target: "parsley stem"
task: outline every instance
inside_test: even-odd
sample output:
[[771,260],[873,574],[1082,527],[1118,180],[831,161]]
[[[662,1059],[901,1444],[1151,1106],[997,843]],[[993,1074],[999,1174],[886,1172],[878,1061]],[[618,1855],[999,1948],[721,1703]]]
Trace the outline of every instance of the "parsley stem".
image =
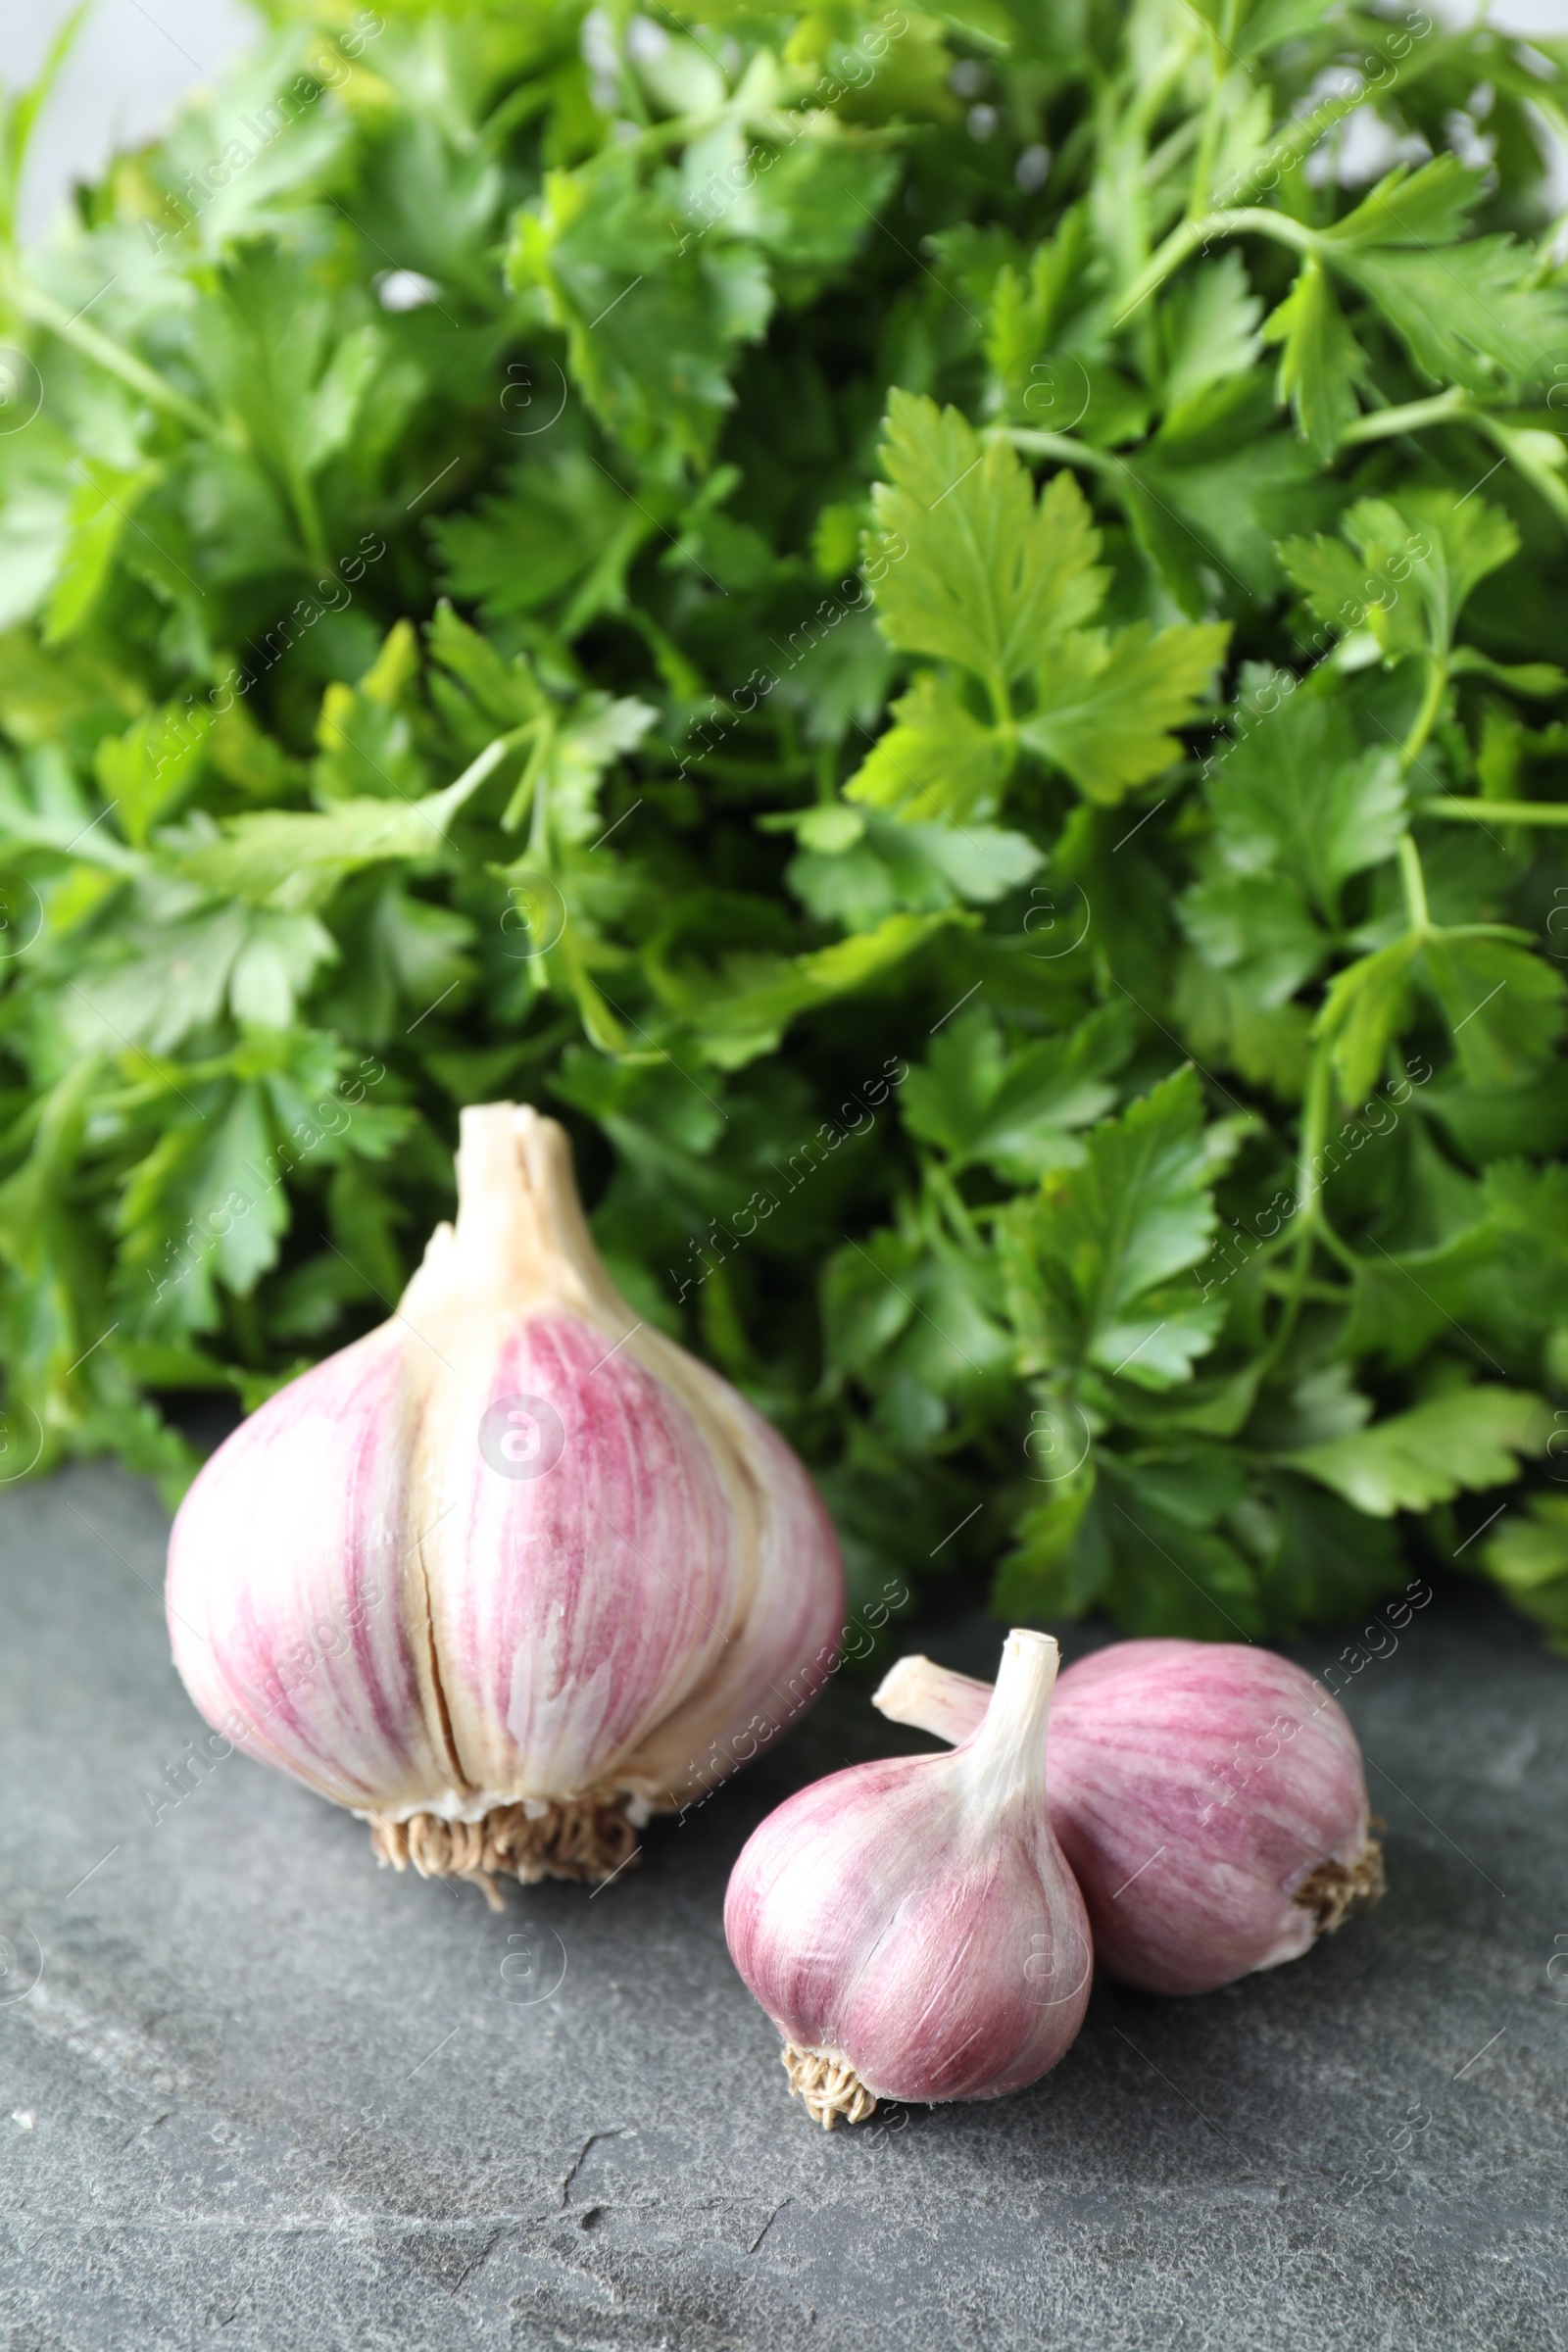
[[983,437],[1003,439],[1024,454],[1056,459],[1061,462],[1083,466],[1087,470],[1113,475],[1128,471],[1124,463],[1108,453],[1094,449],[1068,436],[1029,427],[994,427]]
[[1421,805],[1421,815],[1492,824],[1500,822],[1546,825],[1568,825],[1568,803],[1533,802],[1501,800],[1469,799],[1441,795]]
[[[1347,1301],[1347,1287],[1343,1284],[1312,1277],[1298,1286],[1303,1300],[1332,1305],[1343,1309]],[[1272,1295],[1287,1298],[1296,1295],[1295,1273],[1287,1272],[1283,1274],[1271,1273],[1263,1277],[1262,1287]]]
[[1326,1040],[1316,1047],[1309,1069],[1298,1137],[1297,1191],[1298,1225],[1295,1250],[1282,1292],[1284,1312],[1263,1356],[1263,1379],[1280,1358],[1296,1327],[1310,1278],[1314,1239],[1322,1222],[1321,1186],[1316,1175],[1326,1129],[1333,1067]]
[[1568,490],[1550,466],[1536,455],[1532,428],[1520,426],[1478,407],[1465,389],[1454,385],[1437,396],[1367,413],[1350,423],[1341,436],[1341,446],[1356,445],[1449,422],[1467,422],[1494,444],[1521,477],[1534,488],[1563,523],[1568,524]]
[[528,854],[548,867],[549,859],[549,788],[552,759],[556,742],[556,726],[553,714],[547,714],[540,723],[540,732],[529,763],[533,778],[533,788]]
[[329,570],[330,564],[319,509],[313,484],[303,466],[290,465],[287,470],[288,487],[304,541],[314,564]]
[[1249,207],[1214,212],[1182,223],[1169,236],[1123,296],[1121,310],[1111,323],[1113,331],[1120,328],[1152,293],[1195,252],[1215,237],[1250,233],[1266,235],[1305,255],[1318,250],[1323,241],[1318,233],[1285,213]]
[[[787,150],[805,133],[808,118],[806,111],[789,107],[740,111],[729,102],[715,110],[706,110],[651,122],[644,106],[636,132],[600,149],[576,168],[585,174],[610,163],[624,168],[625,159],[655,154],[671,147],[693,147],[710,132],[742,120],[760,136]],[[701,236],[713,221],[699,222],[695,232]]]
[[71,315],[52,298],[14,273],[9,291],[23,315],[69,344],[152,403],[203,437],[221,438],[223,428],[216,417],[85,319]]
[[507,742],[518,743],[532,739],[532,749],[500,821],[503,830],[511,831],[516,828],[531,806],[538,774],[554,746],[554,730],[550,717],[546,714],[515,729]]
[[519,727],[492,740],[474,759],[442,796],[454,810],[467,800],[501,763],[506,757],[531,730],[527,727]]
[[[1355,1251],[1339,1235],[1326,1215],[1320,1215],[1318,1222],[1318,1234],[1321,1241],[1346,1269],[1353,1275],[1359,1274],[1360,1262]],[[1319,1285],[1313,1287],[1319,1291],[1325,1286]]]
[[969,1250],[976,1250],[983,1248],[961,1193],[950,1173],[932,1159],[924,1162],[924,1170],[930,1189],[956,1239]]
[[1480,408],[1463,387],[1451,382],[1446,393],[1434,393],[1431,400],[1408,400],[1391,410],[1373,410],[1348,426],[1340,437],[1340,448],[1370,440],[1390,440],[1397,433],[1420,433],[1423,425],[1472,424],[1507,461],[1516,473],[1551,510],[1559,522],[1568,522],[1568,489],[1551,467],[1535,454],[1535,432],[1526,425],[1516,425]]
[[1219,28],[1205,25],[1209,62],[1209,86],[1204,103],[1190,188],[1187,219],[1200,218],[1212,192],[1214,159],[1220,126],[1220,101],[1228,77],[1224,52],[1231,51],[1235,35],[1235,0],[1224,0]]
[[1408,928],[1417,935],[1426,935],[1432,927],[1419,854],[1412,838],[1407,833],[1398,843],[1398,859],[1407,914]]
[[1307,1237],[1317,1217],[1321,1188],[1316,1179],[1316,1164],[1321,1154],[1326,1130],[1332,1067],[1326,1043],[1320,1043],[1314,1053],[1307,1082],[1298,1140],[1297,1207],[1302,1221],[1298,1234],[1298,1247]]
[[1416,761],[1439,715],[1448,681],[1448,667],[1446,658],[1432,653],[1428,658],[1429,668],[1426,689],[1414,722],[1399,755],[1401,767],[1407,769]]
[[1187,153],[1196,147],[1200,123],[1189,117],[1151,152],[1140,173],[1141,185],[1156,189],[1171,173]]
[[1339,437],[1342,445],[1358,444],[1417,430],[1425,426],[1452,421],[1475,416],[1468,393],[1460,387],[1451,387],[1441,394],[1428,399],[1389,407],[1364,414],[1349,424]]
[[1536,453],[1539,437],[1534,431],[1505,423],[1503,419],[1478,412],[1476,421],[1481,430],[1509,462],[1517,474],[1532,486],[1564,524],[1568,524],[1568,490],[1558,476],[1552,464],[1544,462]]

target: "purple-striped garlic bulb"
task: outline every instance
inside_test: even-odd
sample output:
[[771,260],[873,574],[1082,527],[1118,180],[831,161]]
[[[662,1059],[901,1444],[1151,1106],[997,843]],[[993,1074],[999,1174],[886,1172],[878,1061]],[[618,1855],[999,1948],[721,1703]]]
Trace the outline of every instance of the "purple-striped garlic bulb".
[[[1295,1664],[1263,1648],[1170,1639],[1123,1642],[1096,1651],[1062,1673],[1051,1721],[1050,1822],[1081,1886],[1092,1923],[1097,1958],[1107,1974],[1144,1990],[1176,1995],[1208,1991],[1302,1955],[1317,1936],[1377,1900],[1384,1886],[1381,1847],[1372,1836],[1360,1750],[1341,1706]],[[883,1714],[950,1740],[966,1740],[987,1715],[991,1686],[908,1656],[893,1667],[873,1697]]]
[[739,1855],[724,1906],[726,1937],[739,1973],[782,2035],[791,2089],[825,2128],[869,2117],[879,2099],[930,2102],[994,2097],[1029,2084],[1057,2063],[1080,2031],[1094,1964],[1083,1900],[1052,1831],[1045,1804],[1046,1734],[1059,1651],[1049,1636],[1019,1631],[1008,1636],[997,1684],[977,1728],[954,1752],[853,1766],[799,1792],[763,1822]]
[[456,1227],[441,1225],[391,1319],[274,1394],[220,1447],[192,1485],[172,1533],[167,1593],[174,1660],[197,1706],[224,1738],[368,1820],[380,1860],[476,1879],[497,1905],[496,1873],[602,1881],[626,1864],[645,1821],[725,1775],[747,1725],[785,1687],[804,1705],[830,1670],[844,1609],[840,1556],[828,1517],[796,1455],[725,1382],[632,1314],[610,1282],[583,1220],[564,1131],[529,1108],[500,1103],[462,1112]]

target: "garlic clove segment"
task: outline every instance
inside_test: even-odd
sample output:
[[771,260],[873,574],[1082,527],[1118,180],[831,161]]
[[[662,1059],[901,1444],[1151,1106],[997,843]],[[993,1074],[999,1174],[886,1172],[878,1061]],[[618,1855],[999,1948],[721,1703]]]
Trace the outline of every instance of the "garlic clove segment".
[[783,2036],[792,2088],[825,2127],[869,2116],[879,2099],[937,2101],[995,2097],[1032,2082],[1057,2063],[1077,2034],[1089,1995],[1093,1957],[1083,1900],[1052,1831],[1045,1804],[1047,1726],[1058,1660],[1057,1644],[1043,1634],[1011,1633],[983,1721],[951,1755],[895,1759],[849,1768],[796,1794],[762,1823],[742,1851],[728,1885],[725,1932],[739,1973]]
[[581,1213],[564,1131],[528,1108],[497,1103],[462,1112],[456,1226],[440,1226],[391,1320],[276,1393],[206,1463],[180,1508],[171,1542],[167,1603],[175,1661],[200,1710],[237,1744],[369,1819],[381,1860],[476,1878],[495,1900],[495,1875],[602,1879],[633,1857],[640,1823],[733,1770],[748,1723],[784,1687],[802,1707],[826,1678],[844,1615],[840,1556],[828,1517],[798,1458],[728,1384],[633,1315],[608,1279]]
[[[1300,1956],[1316,1938],[1377,1900],[1384,1886],[1381,1847],[1372,1836],[1365,1780],[1355,1736],[1340,1705],[1299,1668],[1266,1649],[1169,1639],[1127,1641],[1094,1652],[1061,1674],[1052,1720],[1051,1821],[1085,1895],[1101,1966],[1124,1983],[1157,1993],[1200,1993]],[[921,1658],[904,1658],[873,1695],[882,1713],[950,1740],[965,1740],[985,1714],[989,1687]]]

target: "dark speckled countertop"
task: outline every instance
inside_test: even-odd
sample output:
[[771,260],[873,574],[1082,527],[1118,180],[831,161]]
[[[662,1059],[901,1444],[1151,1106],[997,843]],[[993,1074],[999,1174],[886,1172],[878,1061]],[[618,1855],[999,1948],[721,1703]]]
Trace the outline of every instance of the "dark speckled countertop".
[[[726,1873],[749,1829],[790,1788],[844,1761],[916,1741],[880,1724],[863,1685],[841,1678],[804,1728],[683,1825],[656,1825],[643,1866],[593,1897],[570,1886],[513,1891],[500,1918],[475,1893],[375,1870],[362,1825],[237,1755],[154,1820],[143,1795],[199,1729],[170,1661],[159,1592],[167,1523],[145,1488],[96,1466],[0,1495],[0,1737],[9,1800],[0,1827],[0,2335],[3,2352],[503,2347],[778,2348],[1073,2347],[1075,2352],[1343,2346],[1529,2352],[1568,2344],[1568,1668],[1479,1589],[1448,1585],[1347,1692],[1388,1836],[1389,1897],[1303,1961],[1199,2001],[1160,2000],[1100,1985],[1078,2044],[1046,2082],[999,2105],[907,2111],[825,2135],[787,2098],[774,2034],[730,1969],[720,1924]],[[928,1647],[988,1673],[1001,1629],[981,1628]],[[1346,1639],[1323,1636],[1296,1653],[1320,1670]]]

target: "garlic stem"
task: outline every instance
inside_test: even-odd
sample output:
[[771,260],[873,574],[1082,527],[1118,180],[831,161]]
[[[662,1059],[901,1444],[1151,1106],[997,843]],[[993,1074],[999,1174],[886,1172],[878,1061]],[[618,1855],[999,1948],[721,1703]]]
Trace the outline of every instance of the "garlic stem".
[[1050,1707],[1060,1660],[1058,1645],[1052,1636],[1016,1629],[1007,1636],[995,1688],[983,1723],[961,1750],[980,1804],[995,1813],[1016,1805],[1044,1804],[1046,1784],[1046,1740]]
[[967,1740],[985,1718],[993,1688],[983,1681],[941,1668],[922,1654],[903,1657],[887,1672],[871,1702],[888,1720],[923,1730],[956,1745]]
[[461,1113],[456,1170],[459,1200],[456,1226],[438,1228],[426,1257],[401,1301],[403,1312],[426,1308],[426,1293],[437,1289],[446,1306],[457,1293],[465,1301],[475,1297],[492,1310],[515,1311],[549,1302],[625,1330],[634,1320],[609,1282],[581,1209],[573,1175],[569,1142],[562,1128],[525,1105],[497,1104],[466,1107]]

